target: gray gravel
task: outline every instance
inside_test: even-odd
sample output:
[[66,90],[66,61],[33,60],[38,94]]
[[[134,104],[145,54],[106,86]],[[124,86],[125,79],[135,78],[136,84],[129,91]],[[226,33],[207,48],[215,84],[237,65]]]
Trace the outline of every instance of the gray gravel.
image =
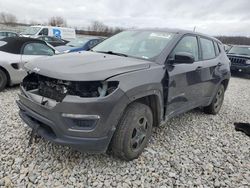
[[18,111],[15,101],[18,91],[17,87],[8,89],[0,94],[0,186],[7,187],[105,187],[185,187],[250,187],[250,138],[243,134],[234,130],[233,123],[237,121],[246,122],[250,122],[250,80],[242,78],[232,78],[225,99],[223,107],[220,114],[216,116],[208,115],[203,114],[200,110],[194,110],[171,120],[164,126],[155,129],[150,144],[140,158],[131,162],[125,162],[107,155],[98,155],[84,154],[74,151],[67,147],[59,146],[48,142],[43,139],[39,139],[31,148],[27,148],[30,130],[24,124],[18,116]]

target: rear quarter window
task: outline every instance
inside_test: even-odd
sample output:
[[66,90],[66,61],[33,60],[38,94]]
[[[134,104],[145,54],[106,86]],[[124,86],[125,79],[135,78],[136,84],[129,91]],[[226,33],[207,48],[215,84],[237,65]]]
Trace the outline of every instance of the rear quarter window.
[[217,57],[220,53],[220,50],[217,42],[214,42],[215,50],[216,55]]

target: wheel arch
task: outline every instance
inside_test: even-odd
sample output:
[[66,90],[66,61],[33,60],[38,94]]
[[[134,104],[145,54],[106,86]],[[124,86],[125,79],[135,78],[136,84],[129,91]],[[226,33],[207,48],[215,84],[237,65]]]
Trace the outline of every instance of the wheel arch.
[[163,98],[161,92],[156,90],[152,90],[147,92],[143,95],[140,94],[132,97],[130,98],[131,100],[129,101],[131,101],[128,105],[135,102],[139,102],[147,105],[151,108],[153,115],[153,126],[158,126],[163,119],[163,114],[164,110],[163,106]]
[[228,87],[229,81],[229,79],[225,79],[221,81],[221,83],[224,87],[225,91]]

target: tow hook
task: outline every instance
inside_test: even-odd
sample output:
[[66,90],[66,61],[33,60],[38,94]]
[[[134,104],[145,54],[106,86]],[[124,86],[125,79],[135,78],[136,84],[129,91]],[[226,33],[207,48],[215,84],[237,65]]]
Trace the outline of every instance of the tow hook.
[[30,137],[28,144],[28,148],[29,147],[33,144],[34,139],[39,127],[39,124],[35,123],[33,125],[35,126],[33,127],[31,132]]

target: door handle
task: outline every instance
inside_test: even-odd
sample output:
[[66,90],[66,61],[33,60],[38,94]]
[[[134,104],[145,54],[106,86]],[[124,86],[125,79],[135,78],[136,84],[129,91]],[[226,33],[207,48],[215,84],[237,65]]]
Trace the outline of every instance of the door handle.
[[220,62],[216,65],[218,66],[222,66],[222,63]]
[[203,67],[202,66],[198,66],[196,69],[196,71],[198,71],[202,69]]

